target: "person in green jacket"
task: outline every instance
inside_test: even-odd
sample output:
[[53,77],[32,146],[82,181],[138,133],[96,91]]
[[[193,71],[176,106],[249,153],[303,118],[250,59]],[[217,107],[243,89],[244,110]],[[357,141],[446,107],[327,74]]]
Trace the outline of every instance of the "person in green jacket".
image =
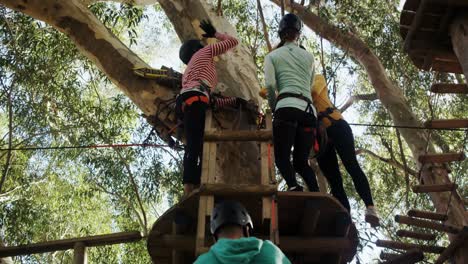
[[216,242],[207,253],[200,255],[194,263],[197,264],[288,264],[292,264],[279,248],[270,241],[256,238],[250,236],[253,229],[253,224],[250,216],[244,206],[238,202],[232,201],[224,201],[217,204],[214,209],[211,218],[210,226],[211,232]]

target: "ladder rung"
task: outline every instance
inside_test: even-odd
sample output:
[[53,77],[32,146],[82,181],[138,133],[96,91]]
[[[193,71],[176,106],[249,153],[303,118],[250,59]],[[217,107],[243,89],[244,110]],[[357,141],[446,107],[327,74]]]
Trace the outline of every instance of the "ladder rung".
[[376,243],[377,246],[382,247],[393,249],[408,250],[415,249],[420,250],[424,252],[433,253],[439,254],[443,252],[445,248],[443,247],[436,246],[422,245],[410,243],[405,243],[397,241],[381,240],[377,240]]
[[436,261],[435,264],[442,264],[452,256],[457,250],[461,246],[468,240],[468,227],[464,225],[463,229],[449,245],[442,253]]
[[425,127],[430,128],[439,128],[443,129],[460,128],[468,128],[468,119],[448,119],[444,120],[433,120],[425,122]]
[[432,154],[420,155],[419,158],[419,162],[424,163],[442,163],[456,161],[462,161],[466,158],[464,154],[465,153],[443,153],[439,154]]
[[400,215],[396,215],[395,217],[395,221],[401,224],[404,224],[413,226],[435,230],[442,232],[453,233],[455,234],[460,232],[462,228],[448,224],[443,224],[436,222],[426,220],[418,219],[406,216]]
[[436,239],[436,235],[434,234],[419,232],[412,231],[406,230],[398,230],[396,234],[398,235],[396,236],[403,237],[412,238],[422,240],[432,241]]
[[436,83],[438,84],[433,84],[431,87],[431,91],[435,93],[447,93],[464,94],[468,94],[468,85],[466,84],[460,84],[442,83]]
[[200,194],[207,195],[230,195],[234,194],[241,195],[248,195],[261,196],[272,195],[278,191],[276,185],[247,184],[227,184],[217,183],[215,184],[202,184],[199,190]]
[[388,260],[388,261],[381,263],[384,264],[411,264],[416,263],[423,260],[424,256],[423,251],[422,251],[418,249],[412,249],[404,253],[400,254],[399,254],[393,258]]
[[408,211],[408,216],[413,217],[422,218],[432,220],[442,221],[446,221],[448,218],[446,214],[432,212],[413,209]]
[[256,142],[265,141],[272,141],[272,130],[251,130],[229,131],[224,130],[222,131],[206,131],[205,133],[204,140],[208,142],[231,141],[258,141]]
[[457,185],[453,183],[449,183],[445,184],[428,184],[418,185],[412,186],[412,188],[413,192],[418,193],[440,192],[444,192],[451,191],[455,190],[457,187]]

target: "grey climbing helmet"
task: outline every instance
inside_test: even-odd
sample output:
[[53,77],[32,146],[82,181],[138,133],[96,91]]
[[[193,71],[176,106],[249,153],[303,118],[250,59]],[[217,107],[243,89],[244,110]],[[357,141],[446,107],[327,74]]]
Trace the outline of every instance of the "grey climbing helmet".
[[211,216],[210,227],[211,233],[216,237],[218,230],[222,227],[226,225],[238,225],[244,228],[244,233],[250,233],[253,229],[253,224],[251,218],[249,214],[245,208],[241,203],[234,201],[230,201],[226,200],[218,203],[215,207]]
[[183,44],[180,48],[179,53],[179,57],[182,61],[184,64],[188,64],[193,55],[199,50],[203,48],[204,47],[200,41],[200,40],[195,39],[191,39],[183,43]]
[[290,13],[285,15],[284,15],[280,21],[278,31],[278,32],[281,36],[281,33],[288,29],[293,29],[299,32],[302,30],[302,26],[303,26],[302,22],[298,16],[294,14]]

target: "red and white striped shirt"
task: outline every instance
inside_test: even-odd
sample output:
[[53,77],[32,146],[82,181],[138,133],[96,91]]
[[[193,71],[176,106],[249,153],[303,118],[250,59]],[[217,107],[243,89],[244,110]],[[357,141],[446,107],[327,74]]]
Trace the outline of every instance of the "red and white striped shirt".
[[220,42],[206,46],[195,53],[189,62],[182,79],[182,88],[181,93],[187,92],[193,88],[200,86],[202,81],[212,89],[216,86],[218,82],[215,66],[213,59],[214,57],[222,54],[233,48],[238,44],[238,40],[235,38],[226,34],[222,34],[217,32],[215,36]]

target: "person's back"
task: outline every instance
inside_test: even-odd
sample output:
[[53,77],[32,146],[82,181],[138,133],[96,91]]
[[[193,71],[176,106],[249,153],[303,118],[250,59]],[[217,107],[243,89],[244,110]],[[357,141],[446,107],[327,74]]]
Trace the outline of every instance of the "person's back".
[[280,250],[279,248],[270,241],[266,240],[265,241],[254,237],[245,237],[237,239],[219,239],[216,244],[211,247],[210,251],[200,256],[194,264],[236,264],[240,263],[251,264],[286,264],[291,263]]

